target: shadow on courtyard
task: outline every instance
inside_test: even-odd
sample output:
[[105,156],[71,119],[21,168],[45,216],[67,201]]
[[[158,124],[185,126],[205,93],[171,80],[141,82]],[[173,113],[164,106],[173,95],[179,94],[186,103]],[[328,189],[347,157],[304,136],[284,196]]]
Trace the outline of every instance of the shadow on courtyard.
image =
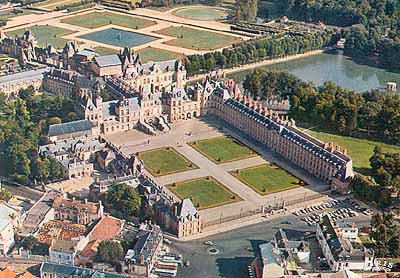
[[242,256],[244,257],[224,258],[218,258],[216,261],[219,277],[228,278],[236,278],[247,277],[247,266],[250,265],[254,258],[252,257],[246,257]]

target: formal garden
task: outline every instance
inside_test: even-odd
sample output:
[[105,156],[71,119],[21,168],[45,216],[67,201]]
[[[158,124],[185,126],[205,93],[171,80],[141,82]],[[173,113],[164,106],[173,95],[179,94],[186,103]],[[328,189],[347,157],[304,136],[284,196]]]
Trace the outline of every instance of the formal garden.
[[171,27],[156,31],[160,34],[178,38],[164,43],[170,45],[185,48],[197,50],[212,50],[217,49],[228,46],[234,43],[239,41],[240,39],[236,37],[213,32],[195,29],[181,26],[182,27]]
[[191,142],[188,144],[212,161],[217,164],[229,162],[248,158],[257,156],[257,153],[248,147],[244,145],[240,142],[233,138],[228,136],[218,137],[212,138]]
[[146,63],[150,61],[157,62],[161,61],[174,60],[181,58],[183,58],[181,54],[162,49],[160,49],[152,47],[146,47],[136,52],[140,55],[140,58],[142,63]]
[[195,179],[181,182],[177,182],[166,186],[171,191],[178,197],[181,199],[190,198],[195,206],[199,209],[204,209],[214,207],[231,203],[236,202],[242,200],[239,196],[231,191],[226,187],[215,179],[211,177],[202,177],[204,178]]
[[196,6],[188,6],[190,7],[185,7],[177,10],[173,13],[177,16],[189,19],[197,20],[201,20],[212,21],[224,19],[228,16],[229,12],[229,10],[222,8],[218,7]]
[[199,168],[195,164],[179,153],[172,147],[167,147],[141,152],[137,154],[139,159],[143,160],[146,168],[152,175],[156,177],[180,172],[188,170],[191,170]]
[[232,175],[261,195],[265,195],[277,192],[288,190],[305,184],[302,181],[295,177],[276,165],[272,164],[263,164],[245,169],[236,170],[231,172]]

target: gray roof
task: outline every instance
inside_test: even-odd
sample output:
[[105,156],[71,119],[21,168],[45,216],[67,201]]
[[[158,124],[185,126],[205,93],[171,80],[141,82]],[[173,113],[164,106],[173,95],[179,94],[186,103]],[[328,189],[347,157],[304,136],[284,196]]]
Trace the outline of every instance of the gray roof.
[[48,135],[49,137],[56,136],[84,131],[88,131],[92,129],[94,126],[90,121],[86,120],[79,120],[77,121],[76,121],[65,123],[50,125]]
[[18,83],[21,82],[31,82],[38,79],[42,79],[43,77],[43,73],[48,72],[50,68],[47,67],[34,70],[25,71],[7,75],[1,76],[0,77],[0,86],[1,86]]
[[178,213],[178,217],[182,218],[186,218],[190,216],[194,217],[195,216],[199,213],[198,212],[197,210],[190,199],[184,199],[181,203],[180,205],[180,209]]
[[41,275],[43,273],[55,273],[56,277],[70,277],[95,278],[100,277],[107,278],[128,277],[138,277],[134,275],[125,275],[113,273],[84,268],[77,267],[69,265],[65,265],[47,262],[43,262],[40,268]]
[[95,57],[95,60],[97,64],[101,67],[113,66],[122,64],[120,59],[118,55],[114,54],[110,55],[100,56]]

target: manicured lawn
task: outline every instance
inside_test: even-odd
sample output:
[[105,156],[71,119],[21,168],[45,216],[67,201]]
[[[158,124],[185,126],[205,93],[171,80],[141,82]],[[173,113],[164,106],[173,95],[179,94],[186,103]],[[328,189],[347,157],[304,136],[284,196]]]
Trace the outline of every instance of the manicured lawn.
[[152,21],[151,21],[137,17],[132,16],[128,16],[107,12],[95,12],[87,14],[79,15],[69,18],[61,20],[64,23],[75,25],[87,28],[95,28],[111,24],[133,29],[138,29],[156,24]]
[[42,8],[42,9],[51,10],[56,9],[56,7],[61,6],[68,5],[74,3],[80,2],[80,0],[67,0],[69,1],[61,0],[45,0],[47,1],[42,1],[34,4],[33,7]]
[[337,135],[324,132],[309,130],[305,131],[311,135],[322,141],[327,142],[334,142],[335,145],[339,145],[342,150],[347,149],[349,154],[353,161],[353,165],[356,171],[368,175],[370,167],[369,163],[369,159],[372,155],[375,147],[377,145],[382,147],[383,151],[388,152],[400,152],[400,146],[391,145],[383,143],[365,139],[360,139],[356,138]]
[[229,137],[218,137],[192,142],[188,144],[208,158],[218,164],[247,158],[256,156],[257,154],[252,150],[238,141],[233,138]]
[[100,47],[95,47],[94,49],[96,53],[100,54],[98,55],[103,55],[118,54],[119,52],[118,50],[110,49],[112,48]]
[[151,47],[147,47],[143,49],[142,49],[137,52],[140,56],[142,63],[146,63],[150,61],[156,62],[163,61],[179,59],[183,56],[177,53],[165,50]]
[[186,158],[171,147],[167,147],[143,152],[139,153],[139,159],[143,160],[146,168],[153,176],[161,176],[179,172],[188,170],[192,170],[198,168],[198,167]]
[[234,171],[231,172],[231,174],[250,187],[258,193],[262,195],[266,195],[271,193],[276,192],[282,191],[294,188],[299,186],[299,179],[293,176],[287,172],[275,165],[265,164],[257,166],[248,168]]
[[169,185],[166,187],[171,190],[176,196],[182,199],[190,198],[195,206],[200,209],[210,208],[230,203],[236,202],[242,200],[239,196],[232,192],[227,188],[217,181],[211,177],[206,177],[177,183]]
[[188,6],[190,7],[185,7],[177,10],[173,13],[176,15],[180,17],[196,20],[208,20],[208,21],[212,20],[216,20],[226,18],[229,12],[225,9],[220,8],[216,7],[196,6],[191,6],[193,7]]
[[156,32],[168,36],[176,37],[177,39],[165,42],[167,44],[180,47],[185,48],[200,50],[213,50],[230,45],[240,40],[235,37],[212,32],[206,31],[185,27],[170,27]]
[[31,10],[25,9],[15,9],[11,10],[8,10],[0,12],[0,20],[7,20],[14,17],[19,16],[31,14],[37,13],[35,14],[40,14],[40,12],[36,12]]
[[[61,28],[44,25],[36,25],[29,28],[33,33],[38,42],[39,46],[45,47],[47,45],[51,45],[56,48],[62,48],[65,44],[68,41],[61,38],[61,36],[73,33],[75,32],[73,31]],[[21,35],[28,29],[25,28],[23,29],[19,29],[12,31],[6,32],[7,37],[15,37],[16,34]]]

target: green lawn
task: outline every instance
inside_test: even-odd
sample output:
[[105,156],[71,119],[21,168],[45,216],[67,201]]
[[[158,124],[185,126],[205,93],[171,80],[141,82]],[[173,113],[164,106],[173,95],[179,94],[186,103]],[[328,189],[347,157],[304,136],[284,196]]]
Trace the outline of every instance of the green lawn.
[[178,16],[181,17],[196,20],[200,20],[213,21],[226,18],[228,15],[228,10],[217,7],[197,6],[188,6],[190,7],[185,7],[177,10],[173,13]]
[[112,48],[100,47],[96,47],[95,46],[94,51],[100,55],[107,55],[114,54],[118,54],[119,52],[118,50],[110,49]]
[[231,174],[250,187],[258,193],[262,195],[266,195],[272,193],[286,190],[294,188],[299,186],[299,179],[293,176],[287,172],[275,165],[264,164],[257,166],[248,168],[234,171],[231,172]]
[[[61,36],[73,33],[74,31],[69,30],[61,28],[44,25],[36,25],[29,28],[33,33],[38,42],[39,46],[44,47],[49,44],[56,48],[62,48],[65,44],[68,41],[61,38]],[[28,29],[19,29],[12,31],[6,32],[7,37],[15,37],[16,34],[21,35]]]
[[375,147],[377,145],[382,147],[383,151],[388,152],[400,152],[400,146],[391,145],[383,143],[365,139],[360,139],[356,138],[337,135],[324,132],[309,130],[305,131],[311,135],[322,141],[327,142],[334,142],[335,145],[339,145],[343,149],[347,149],[349,154],[353,161],[353,165],[356,171],[366,175],[368,175],[370,166],[369,163],[369,159],[372,155]]
[[230,137],[218,137],[214,138],[206,139],[188,143],[191,146],[208,158],[218,164],[247,158],[256,156],[257,154],[252,150],[238,141]]
[[107,12],[92,12],[92,13],[80,15],[64,19],[61,22],[73,25],[75,25],[87,28],[95,28],[111,24],[133,29],[138,29],[156,24],[152,21],[151,21],[137,17],[132,16],[128,16]]
[[168,189],[172,191],[175,195],[181,199],[190,198],[195,206],[200,209],[210,208],[230,203],[236,202],[242,200],[239,196],[232,192],[227,188],[217,181],[211,177],[205,177],[203,178],[195,179],[187,181],[172,184],[167,186]]
[[52,10],[59,6],[62,6],[78,2],[81,2],[81,0],[67,0],[69,1],[61,0],[45,0],[47,1],[43,1],[33,4],[33,7],[49,10]]
[[227,46],[239,41],[239,39],[235,37],[212,32],[206,31],[185,27],[170,27],[156,32],[168,36],[170,36],[178,38],[164,43],[184,48],[199,50],[212,50]]
[[198,167],[170,146],[165,148],[155,149],[150,151],[140,152],[138,158],[144,161],[144,165],[149,172],[154,176],[159,176],[166,175],[183,171],[196,169]]
[[35,13],[39,14],[39,12],[31,11],[33,10],[21,9],[12,9],[14,10],[9,10],[0,12],[0,20],[7,20],[14,17],[19,16],[31,14]]
[[183,56],[178,53],[172,52],[166,50],[149,47],[145,47],[147,48],[142,49],[137,52],[140,56],[142,63],[146,63],[150,61],[156,62],[163,61],[179,59]]

